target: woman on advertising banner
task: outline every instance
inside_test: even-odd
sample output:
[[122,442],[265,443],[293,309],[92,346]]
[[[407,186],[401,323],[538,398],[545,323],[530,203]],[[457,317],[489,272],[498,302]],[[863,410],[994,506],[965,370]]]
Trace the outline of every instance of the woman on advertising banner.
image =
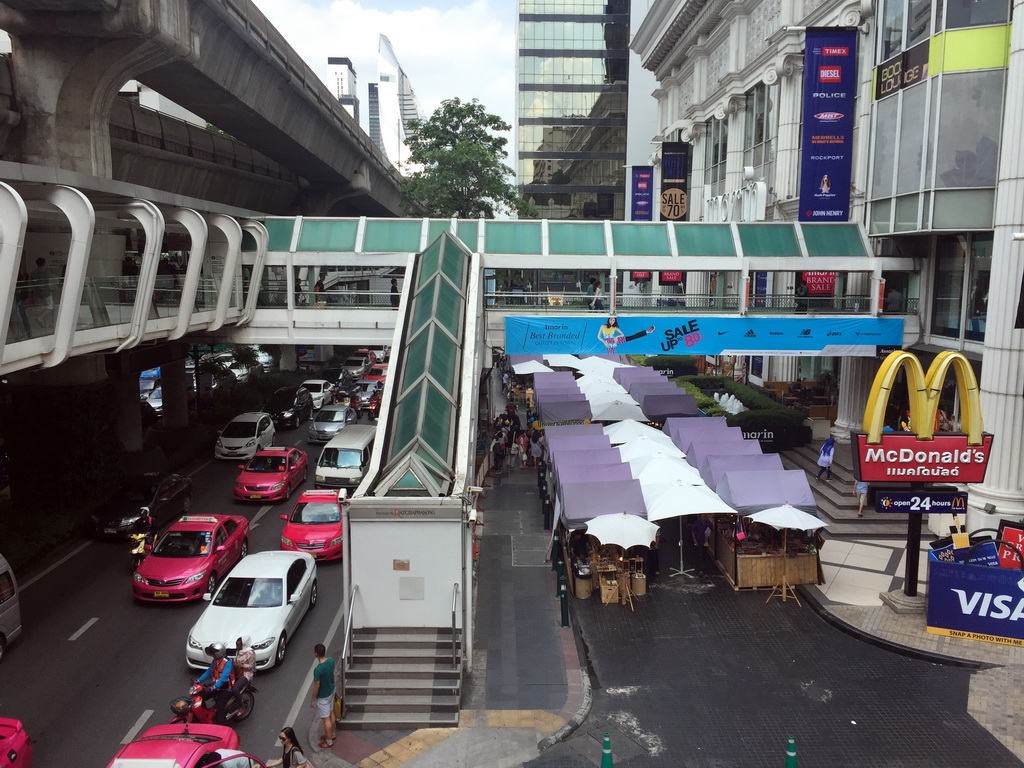
[[617,318],[613,317],[609,317],[606,323],[599,328],[598,334],[598,338],[605,347],[608,353],[616,353],[618,346],[629,341],[644,337],[649,334],[654,332],[655,328],[653,325],[649,328],[627,336],[623,332],[618,325]]

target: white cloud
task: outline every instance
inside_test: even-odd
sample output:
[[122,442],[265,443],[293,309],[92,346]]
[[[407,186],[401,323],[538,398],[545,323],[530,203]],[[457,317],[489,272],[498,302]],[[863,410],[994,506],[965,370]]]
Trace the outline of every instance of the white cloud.
[[515,3],[510,0],[453,0],[422,0],[435,6],[401,10],[378,10],[351,0],[255,0],[256,4],[313,70],[326,82],[327,60],[330,55],[350,58],[356,71],[361,114],[366,115],[366,84],[377,79],[376,59],[379,33],[387,35],[402,66],[410,80],[427,117],[447,98],[457,97],[463,100],[478,98],[485,108],[512,125],[514,118],[515,81]]

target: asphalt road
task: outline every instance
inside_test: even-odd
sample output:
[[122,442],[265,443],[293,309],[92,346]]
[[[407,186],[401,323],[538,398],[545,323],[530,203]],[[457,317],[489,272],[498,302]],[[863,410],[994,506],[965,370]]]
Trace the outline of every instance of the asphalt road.
[[[22,581],[23,635],[0,665],[0,715],[23,720],[32,739],[37,766],[106,765],[121,745],[149,727],[170,722],[169,701],[186,693],[195,673],[186,666],[184,656],[188,632],[208,603],[200,601],[186,604],[141,604],[132,598],[129,546],[126,542],[79,541],[54,554],[52,563]],[[318,563],[319,604],[304,618],[290,644],[282,666],[257,673],[254,683],[259,690],[253,714],[236,728],[243,748],[264,760],[276,755],[276,733],[283,726],[298,723],[297,732],[303,735],[313,715],[308,703],[314,644],[324,641],[330,648],[334,632],[340,632],[342,592],[340,563]],[[296,490],[289,501],[268,505],[235,503],[231,497],[238,464],[209,460],[185,472],[193,478],[193,513],[243,514],[251,520],[250,552],[277,549],[284,522],[278,516],[289,512],[300,491]],[[278,444],[296,445],[308,451],[310,463],[317,460],[321,446],[305,444],[306,425],[279,433]],[[310,470],[305,488],[312,488],[314,472]]]

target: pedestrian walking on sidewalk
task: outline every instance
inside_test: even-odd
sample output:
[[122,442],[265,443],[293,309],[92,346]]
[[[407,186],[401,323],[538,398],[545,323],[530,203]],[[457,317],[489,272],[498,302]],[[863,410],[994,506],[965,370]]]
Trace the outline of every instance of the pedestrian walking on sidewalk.
[[858,516],[859,518],[863,517],[863,511],[867,498],[869,487],[868,482],[861,480],[856,480],[854,483],[854,494],[858,499],[859,506],[858,509]]
[[816,463],[820,467],[816,477],[817,482],[821,480],[821,475],[827,471],[827,480],[831,480],[832,475],[831,468],[833,461],[835,445],[835,441],[834,437],[829,437],[820,449],[819,456]]
[[318,715],[322,720],[324,736],[317,746],[322,749],[329,749],[333,747],[335,739],[335,721],[334,708],[335,686],[334,678],[335,664],[333,658],[327,656],[325,646],[321,644],[315,644],[314,653],[318,663],[313,672],[313,683],[310,707],[316,709]]

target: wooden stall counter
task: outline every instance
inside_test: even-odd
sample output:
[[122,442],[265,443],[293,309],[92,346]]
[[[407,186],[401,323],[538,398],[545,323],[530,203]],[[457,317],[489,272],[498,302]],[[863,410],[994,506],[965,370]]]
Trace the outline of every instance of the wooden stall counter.
[[722,528],[716,528],[716,561],[734,589],[769,588],[773,587],[781,581],[785,569],[790,584],[818,584],[818,554],[809,552],[796,554],[784,559],[782,552],[746,553],[735,549],[733,541]]

